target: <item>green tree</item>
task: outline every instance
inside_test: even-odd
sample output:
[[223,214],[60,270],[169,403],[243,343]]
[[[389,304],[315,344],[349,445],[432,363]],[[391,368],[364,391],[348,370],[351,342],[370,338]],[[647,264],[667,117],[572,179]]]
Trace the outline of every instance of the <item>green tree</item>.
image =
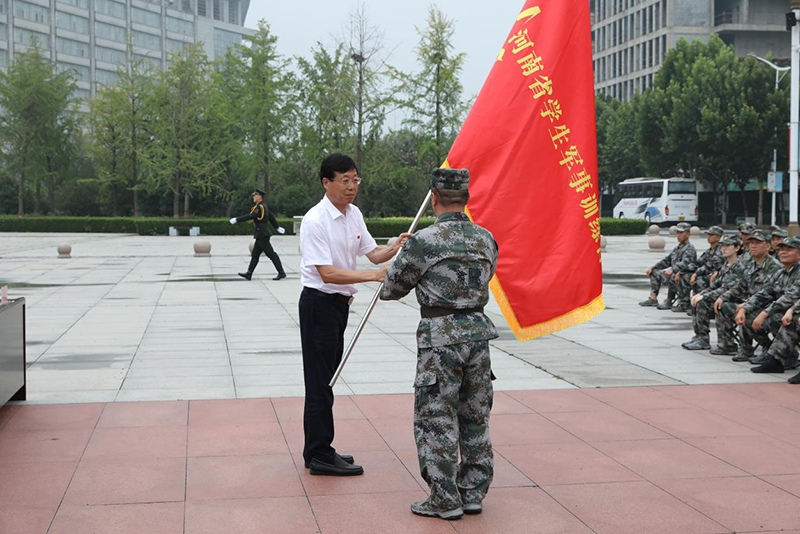
[[[48,152],[52,154],[52,149],[46,145],[63,132],[65,119],[75,86],[70,72],[56,73],[55,64],[45,58],[37,42],[32,48],[16,55],[14,61],[5,72],[0,71],[0,140],[5,148],[4,153],[10,166],[18,174],[18,216],[24,216],[24,203],[27,173],[37,167],[41,171],[46,168],[45,159]],[[36,197],[37,205],[40,200],[41,178],[36,176],[36,185],[39,193]]]
[[280,144],[294,124],[293,79],[286,62],[277,52],[277,38],[271,32],[267,21],[261,20],[254,35],[244,37],[248,44],[239,48],[243,58],[242,80],[245,91],[243,125],[246,136],[246,145],[252,161],[252,170],[258,176],[263,177],[263,189],[268,197],[264,200],[269,202],[270,188],[270,171],[272,164],[278,156]]
[[151,131],[153,139],[145,157],[148,169],[148,190],[153,191],[166,186],[173,194],[173,218],[180,218],[180,197],[184,196],[184,216],[190,213],[189,201],[193,194],[212,192],[218,185],[219,171],[219,154],[214,152],[214,134],[207,112],[207,98],[211,91],[209,63],[200,43],[187,47],[183,55],[171,55],[169,69],[162,73],[150,99],[148,112],[152,115]]
[[127,181],[123,165],[128,138],[127,118],[128,104],[124,91],[117,85],[100,89],[90,103],[90,109],[89,120],[93,142],[92,147],[96,171],[101,181],[111,192],[113,216],[119,216],[118,201],[119,190],[125,188]]
[[416,75],[407,76],[396,72],[396,77],[403,80],[400,87],[403,106],[409,111],[410,115],[405,124],[426,136],[430,140],[421,147],[420,159],[432,166],[438,166],[442,164],[464,120],[468,107],[462,97],[463,87],[459,79],[466,57],[465,53],[455,53],[452,41],[455,31],[455,23],[436,7],[430,7],[428,14],[427,25],[424,30],[416,29],[420,39],[417,48],[417,56],[420,69]]

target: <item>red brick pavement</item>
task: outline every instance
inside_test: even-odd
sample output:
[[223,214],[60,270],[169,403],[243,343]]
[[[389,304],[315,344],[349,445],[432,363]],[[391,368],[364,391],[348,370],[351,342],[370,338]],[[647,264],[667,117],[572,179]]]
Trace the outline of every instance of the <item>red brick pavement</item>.
[[337,450],[354,454],[366,473],[360,478],[311,477],[302,465],[302,398],[108,404],[8,406],[0,409],[0,533],[76,533],[359,533],[513,532],[694,533],[800,531],[800,387],[783,384],[755,384],[510,392],[496,394],[491,431],[496,452],[496,478],[480,516],[467,516],[453,523],[411,515],[408,504],[427,495],[417,466],[411,420],[414,399],[407,395],[337,397]]

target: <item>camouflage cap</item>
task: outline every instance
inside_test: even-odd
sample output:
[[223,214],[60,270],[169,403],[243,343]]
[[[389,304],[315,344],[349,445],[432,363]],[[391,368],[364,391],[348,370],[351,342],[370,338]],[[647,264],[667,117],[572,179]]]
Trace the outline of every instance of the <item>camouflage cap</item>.
[[708,229],[705,233],[711,235],[716,235],[720,236],[724,235],[724,230],[722,227],[718,226],[713,226]]
[[755,229],[755,225],[753,223],[747,222],[745,223],[740,224],[738,228],[741,233],[746,234],[752,234]]
[[258,188],[254,188],[253,193],[254,195],[257,194],[265,198],[266,194],[263,190]]
[[781,242],[776,245],[778,247],[791,247],[800,250],[800,237],[795,236],[793,237],[787,237]]
[[724,235],[720,241],[721,246],[722,245],[741,245],[741,241],[739,237],[734,235],[726,235],[725,237]]
[[758,229],[754,229],[750,235],[751,240],[756,239],[754,240],[765,242],[770,241],[770,237],[768,235],[764,230]]
[[771,237],[779,237],[784,238],[788,237],[788,231],[778,228],[771,231]]
[[691,225],[687,223],[683,222],[677,225],[677,232],[689,232],[691,229]]
[[438,190],[467,191],[470,177],[468,169],[460,169],[438,168],[433,171],[433,177],[431,181],[431,189]]
[[776,225],[772,225],[770,226],[769,226],[768,230],[771,232],[780,230],[780,227]]

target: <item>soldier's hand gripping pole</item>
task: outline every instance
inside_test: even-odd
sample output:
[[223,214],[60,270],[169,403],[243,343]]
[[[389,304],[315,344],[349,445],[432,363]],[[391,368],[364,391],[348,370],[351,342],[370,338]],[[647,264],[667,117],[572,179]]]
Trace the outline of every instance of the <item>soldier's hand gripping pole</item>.
[[[382,282],[374,295],[351,340],[344,354],[341,362],[330,382],[328,386],[333,387],[337,381],[361,334],[378,300],[383,287],[385,283]],[[429,190],[415,218],[411,224],[408,232],[413,233],[416,229],[420,220],[426,211],[432,195],[432,192]]]

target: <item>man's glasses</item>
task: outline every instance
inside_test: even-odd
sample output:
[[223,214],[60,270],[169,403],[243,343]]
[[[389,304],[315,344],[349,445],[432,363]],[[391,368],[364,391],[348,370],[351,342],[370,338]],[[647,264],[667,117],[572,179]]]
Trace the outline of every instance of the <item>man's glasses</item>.
[[359,185],[362,181],[363,180],[359,177],[353,179],[349,179],[331,180],[332,181],[336,181],[340,183],[346,187],[352,184]]

